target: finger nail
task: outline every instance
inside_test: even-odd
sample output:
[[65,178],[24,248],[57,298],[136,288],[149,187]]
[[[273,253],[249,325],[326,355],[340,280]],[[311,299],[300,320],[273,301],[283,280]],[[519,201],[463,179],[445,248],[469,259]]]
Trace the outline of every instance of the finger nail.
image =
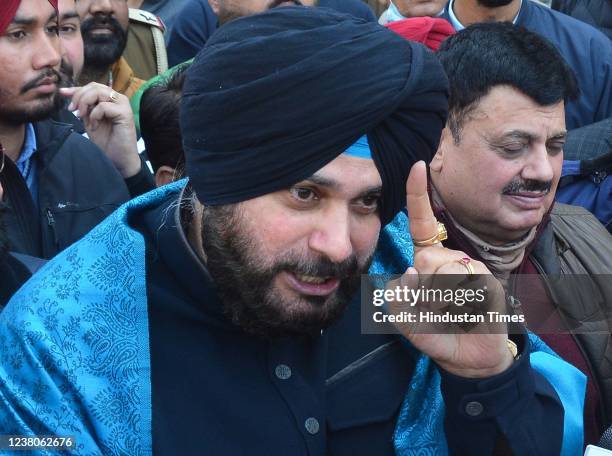
[[[68,110],[71,111],[73,111],[75,108],[74,104],[71,102],[68,106]],[[77,115],[78,117],[78,114],[74,114]],[[79,112],[77,111],[76,111],[77,113]]]

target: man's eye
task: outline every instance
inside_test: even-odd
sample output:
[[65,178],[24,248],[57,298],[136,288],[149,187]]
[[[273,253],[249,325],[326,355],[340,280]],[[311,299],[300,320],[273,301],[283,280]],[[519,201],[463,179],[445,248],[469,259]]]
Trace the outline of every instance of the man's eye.
[[368,213],[372,213],[378,210],[380,203],[380,196],[376,196],[372,195],[373,196],[367,196],[360,199],[357,203],[357,207],[363,212]]
[[77,28],[73,25],[64,25],[60,27],[60,35],[70,35],[76,32],[77,30]]
[[47,28],[47,33],[54,35],[59,35],[59,29],[57,25],[52,25],[48,27]]
[[512,144],[508,145],[502,146],[505,153],[512,155],[512,154],[516,154],[521,152],[525,149],[526,145],[524,144]]
[[290,189],[290,192],[293,197],[301,202],[311,202],[318,199],[317,195],[312,189],[301,187],[294,187]]
[[552,143],[547,145],[547,149],[548,149],[550,155],[556,155],[562,152],[563,151],[564,143]]
[[26,32],[21,30],[18,31],[14,31],[7,34],[8,37],[12,40],[20,40],[26,37]]

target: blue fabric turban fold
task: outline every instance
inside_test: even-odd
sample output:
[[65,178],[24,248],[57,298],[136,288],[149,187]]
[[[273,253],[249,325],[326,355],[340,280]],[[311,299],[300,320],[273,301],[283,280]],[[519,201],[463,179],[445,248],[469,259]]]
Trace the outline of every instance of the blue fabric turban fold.
[[381,220],[386,224],[405,204],[405,182],[411,166],[418,160],[430,161],[436,150],[447,113],[447,79],[435,56],[420,44],[409,42],[385,28],[323,8],[283,7],[258,15],[238,19],[225,25],[211,37],[190,68],[185,82],[180,118],[188,176],[199,200],[206,205],[221,205],[239,202],[286,188],[310,176],[341,154],[362,136],[367,135],[373,158],[383,182]]

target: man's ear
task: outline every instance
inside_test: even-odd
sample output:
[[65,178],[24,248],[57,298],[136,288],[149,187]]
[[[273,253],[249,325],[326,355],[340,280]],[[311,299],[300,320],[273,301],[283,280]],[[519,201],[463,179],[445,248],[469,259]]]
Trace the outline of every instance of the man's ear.
[[166,165],[161,165],[158,169],[155,174],[155,179],[156,187],[160,187],[167,184],[174,182],[176,173],[175,169],[171,167]]
[[219,0],[208,0],[208,2],[211,8],[216,15],[220,14],[219,13],[220,8],[220,4]]
[[444,161],[444,151],[446,148],[449,140],[452,141],[452,135],[448,127],[445,127],[442,132],[441,137],[438,148],[429,166],[431,171],[439,174],[442,170]]

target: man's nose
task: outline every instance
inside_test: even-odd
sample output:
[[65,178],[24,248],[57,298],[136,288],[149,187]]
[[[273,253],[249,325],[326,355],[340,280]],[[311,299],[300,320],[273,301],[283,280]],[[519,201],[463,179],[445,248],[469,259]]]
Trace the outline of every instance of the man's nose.
[[44,33],[42,33],[35,47],[35,55],[33,56],[32,65],[35,70],[39,70],[50,67],[58,69],[61,59],[59,37],[55,35],[51,35]]
[[113,12],[112,4],[112,0],[92,0],[89,8],[91,14],[100,13],[109,14]]
[[527,163],[523,170],[522,177],[525,179],[538,180],[536,181],[548,182],[552,180],[554,176],[554,169],[551,161],[551,157],[548,152],[546,145],[545,144],[535,146],[530,155]]
[[309,243],[309,248],[328,258],[335,263],[339,263],[347,259],[352,255],[353,251],[350,228],[350,216],[348,208],[344,207],[338,207],[328,210],[323,214],[317,215],[320,219],[310,236]]

